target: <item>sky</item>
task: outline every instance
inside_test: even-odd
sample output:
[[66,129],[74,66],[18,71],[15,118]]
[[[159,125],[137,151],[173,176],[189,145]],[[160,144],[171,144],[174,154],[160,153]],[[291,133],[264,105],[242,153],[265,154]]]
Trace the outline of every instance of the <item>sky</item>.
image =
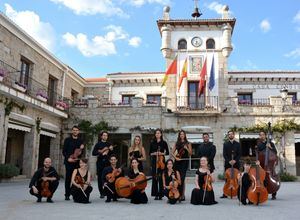
[[[0,10],[59,59],[66,64],[70,66],[84,78],[102,77],[109,73],[120,72],[134,72],[165,71],[165,61],[160,51],[161,39],[155,20],[161,19],[164,5],[170,5],[171,9],[170,13],[171,19],[190,19],[194,8],[194,0],[0,0]],[[233,35],[232,41],[234,48],[229,60],[229,70],[300,70],[300,0],[231,0],[205,1],[199,0],[199,8],[203,14],[200,18],[221,18],[220,10],[223,5],[228,5],[232,15],[237,20]]]

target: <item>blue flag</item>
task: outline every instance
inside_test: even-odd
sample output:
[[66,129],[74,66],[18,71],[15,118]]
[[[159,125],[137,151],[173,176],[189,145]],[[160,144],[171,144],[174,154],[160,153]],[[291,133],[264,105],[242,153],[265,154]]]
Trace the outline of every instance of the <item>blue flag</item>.
[[209,90],[212,90],[214,88],[215,84],[215,76],[214,61],[214,55],[213,55],[211,67],[210,73],[209,84]]

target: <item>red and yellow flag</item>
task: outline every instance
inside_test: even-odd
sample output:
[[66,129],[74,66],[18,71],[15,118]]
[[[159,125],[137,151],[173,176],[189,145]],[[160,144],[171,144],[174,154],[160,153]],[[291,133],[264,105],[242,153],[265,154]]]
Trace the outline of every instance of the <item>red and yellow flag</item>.
[[187,77],[187,57],[184,62],[183,69],[182,67],[181,75],[179,79],[178,86],[178,91],[179,91],[183,81],[183,79]]
[[176,56],[168,68],[165,74],[161,87],[165,86],[165,84],[168,78],[168,75],[173,74],[177,74],[177,54]]
[[198,96],[200,96],[205,93],[206,82],[207,70],[207,60],[206,57],[202,68],[200,74],[199,86],[198,91]]

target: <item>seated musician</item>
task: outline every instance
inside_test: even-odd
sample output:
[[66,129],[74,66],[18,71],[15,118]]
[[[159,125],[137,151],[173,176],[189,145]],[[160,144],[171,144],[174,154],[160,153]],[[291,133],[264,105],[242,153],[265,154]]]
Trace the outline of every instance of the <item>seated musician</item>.
[[93,189],[91,185],[91,175],[89,171],[88,170],[88,159],[81,158],[79,162],[80,168],[74,170],[72,174],[71,183],[72,183],[71,190],[71,194],[75,203],[90,203],[89,201],[90,193],[91,193]]
[[173,182],[173,180],[177,182],[178,186],[178,188],[173,190],[177,190],[179,194],[179,186],[181,185],[181,181],[180,174],[177,170],[176,172],[173,167],[174,163],[172,159],[168,159],[166,163],[167,168],[163,173],[162,177],[164,190],[164,194],[168,199],[168,203],[173,204],[175,204],[180,198],[180,193],[178,198],[175,196],[170,197],[169,194],[171,187],[173,187],[169,185]]
[[201,157],[200,162],[200,168],[196,171],[195,182],[196,188],[193,189],[191,197],[191,203],[195,205],[207,205],[218,204],[215,200],[214,192],[212,188],[212,184],[215,180],[213,173],[210,172],[210,169],[208,165],[208,159],[205,157]]
[[248,199],[248,198],[247,195],[248,190],[251,185],[251,180],[249,174],[249,173],[251,166],[251,161],[248,159],[247,159],[244,164],[243,167],[244,169],[242,173],[238,174],[239,184],[238,194],[238,198],[244,206],[245,204],[246,206],[248,200],[248,205],[249,204],[252,204]]
[[44,166],[36,171],[33,176],[30,182],[29,186],[30,190],[30,194],[37,197],[37,202],[41,202],[42,198],[43,197],[47,197],[47,202],[49,203],[53,203],[52,197],[57,188],[59,184],[59,177],[54,167],[51,166],[52,162],[50,158],[45,158],[44,161]]
[[[144,204],[148,202],[148,199],[146,194],[144,190],[135,189],[130,197],[131,201],[131,203],[136,204]],[[130,165],[130,169],[128,174],[128,178],[133,179],[135,179],[138,175],[143,174],[139,169],[139,163],[138,159],[134,158],[131,161]]]
[[104,202],[111,202],[112,198],[114,200],[112,201],[117,201],[118,196],[115,190],[115,180],[119,177],[124,176],[121,168],[117,168],[117,163],[118,161],[116,155],[112,154],[109,158],[110,166],[104,168],[102,174],[103,189],[104,193],[106,196],[106,201]]

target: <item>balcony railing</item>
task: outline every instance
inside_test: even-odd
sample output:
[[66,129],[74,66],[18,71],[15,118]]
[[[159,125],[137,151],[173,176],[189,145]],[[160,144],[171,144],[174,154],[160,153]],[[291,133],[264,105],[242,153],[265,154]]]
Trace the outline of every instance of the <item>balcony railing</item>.
[[197,110],[210,111],[214,111],[218,110],[218,96],[205,96],[207,97],[202,96],[198,97],[194,96],[178,96],[177,99],[177,110],[181,111],[190,110]]
[[63,111],[67,110],[72,103],[72,101],[66,98],[61,96],[61,92],[54,91],[48,89],[48,87],[36,80],[29,76],[27,77],[26,82],[29,83],[20,82],[20,76],[21,72],[13,67],[0,60],[0,83],[1,83],[7,86],[15,89],[31,97],[39,100],[46,103],[51,106]]
[[263,99],[259,99],[245,100],[238,100],[238,105],[245,106],[270,106],[270,99],[266,98],[261,98]]

